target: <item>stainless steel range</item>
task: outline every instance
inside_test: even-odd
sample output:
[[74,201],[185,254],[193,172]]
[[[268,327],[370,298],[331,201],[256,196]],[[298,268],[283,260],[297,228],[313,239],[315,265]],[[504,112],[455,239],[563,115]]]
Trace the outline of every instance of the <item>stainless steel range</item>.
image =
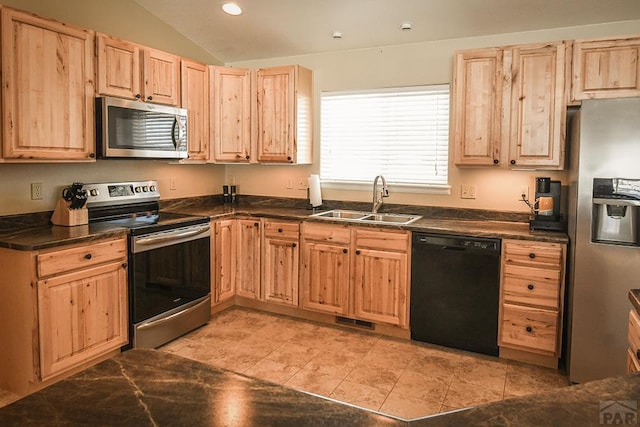
[[130,343],[126,348],[156,348],[210,321],[211,298],[210,293],[210,229],[208,217],[161,212],[158,203],[160,196],[156,181],[128,182],[83,184],[87,194],[87,205],[90,223],[103,223],[107,226],[121,226],[129,229],[128,278],[129,288],[129,335]]

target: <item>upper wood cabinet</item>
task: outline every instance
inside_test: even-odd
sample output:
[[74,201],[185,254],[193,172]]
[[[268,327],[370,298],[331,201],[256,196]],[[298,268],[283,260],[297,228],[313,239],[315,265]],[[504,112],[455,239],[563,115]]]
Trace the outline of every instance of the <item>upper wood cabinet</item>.
[[209,154],[209,70],[207,65],[192,61],[183,59],[181,62],[181,104],[188,112],[188,158],[194,160],[208,160]]
[[102,95],[107,95],[142,100],[150,102],[178,106],[180,102],[180,80],[181,62],[180,57],[163,51],[139,45],[103,34],[99,33],[96,35],[98,72],[96,78],[98,82],[98,92]]
[[568,67],[567,46],[561,42],[557,43],[529,45],[463,51],[455,53],[453,91],[452,121],[454,152],[454,163],[459,166],[500,165],[508,154],[508,165],[515,168],[564,169],[566,107],[565,84]]
[[502,96],[503,50],[498,48],[489,48],[458,52],[454,56],[454,71],[452,91],[452,134],[450,139],[454,147],[454,163],[459,166],[472,165],[497,165],[500,161],[502,114]]
[[573,45],[572,80],[572,100],[581,100],[595,98],[640,97],[640,37],[629,37],[627,38],[613,38],[582,40],[576,40]]
[[8,161],[53,160],[91,160],[95,158],[94,113],[94,99],[93,32],[54,21],[37,17],[31,14],[3,7],[1,12],[2,20],[2,131],[3,143],[2,157]]
[[212,160],[216,162],[241,163],[248,163],[252,161],[252,140],[251,117],[251,72],[245,69],[215,66],[210,66],[210,87],[212,104],[211,113],[212,153]]
[[312,160],[312,75],[312,71],[297,65],[287,66],[259,69],[256,76],[257,94],[257,139],[258,161],[270,163],[310,164]]
[[566,122],[566,101],[565,82],[567,66],[566,45],[561,42],[542,45],[532,45],[518,46],[505,50],[504,57],[505,69],[507,69],[511,80],[510,95],[510,108],[506,109],[504,116],[510,117],[509,132],[509,164],[515,167],[534,167],[542,169],[564,169]]

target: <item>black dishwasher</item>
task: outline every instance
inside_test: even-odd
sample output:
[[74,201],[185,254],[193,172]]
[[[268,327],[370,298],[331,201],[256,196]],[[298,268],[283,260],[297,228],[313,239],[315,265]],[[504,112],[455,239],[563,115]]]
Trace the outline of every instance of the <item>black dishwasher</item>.
[[477,238],[421,233],[413,233],[412,244],[410,318],[411,338],[415,340],[490,355],[498,355],[497,337],[498,321],[500,256],[500,239]]

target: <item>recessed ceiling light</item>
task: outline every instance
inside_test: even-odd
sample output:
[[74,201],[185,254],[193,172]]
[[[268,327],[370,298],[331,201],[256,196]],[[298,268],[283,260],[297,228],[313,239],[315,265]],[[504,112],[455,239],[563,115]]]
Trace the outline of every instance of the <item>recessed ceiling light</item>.
[[343,37],[343,36],[342,32],[338,31],[335,31],[331,33],[332,37],[332,38],[337,39],[342,39]]
[[222,8],[225,13],[236,16],[241,14],[242,12],[242,8],[241,10],[240,6],[233,2],[227,2],[222,5]]
[[400,26],[401,30],[406,31],[411,30],[412,28],[412,23],[410,22],[402,22]]

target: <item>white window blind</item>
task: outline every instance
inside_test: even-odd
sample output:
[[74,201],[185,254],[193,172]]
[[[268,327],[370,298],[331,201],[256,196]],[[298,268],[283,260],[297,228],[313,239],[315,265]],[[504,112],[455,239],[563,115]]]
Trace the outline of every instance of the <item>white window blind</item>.
[[320,174],[322,182],[343,183],[371,183],[375,176],[383,174],[389,184],[413,186],[436,186],[448,184],[449,85],[438,85],[351,92],[324,92],[321,96],[321,137]]

